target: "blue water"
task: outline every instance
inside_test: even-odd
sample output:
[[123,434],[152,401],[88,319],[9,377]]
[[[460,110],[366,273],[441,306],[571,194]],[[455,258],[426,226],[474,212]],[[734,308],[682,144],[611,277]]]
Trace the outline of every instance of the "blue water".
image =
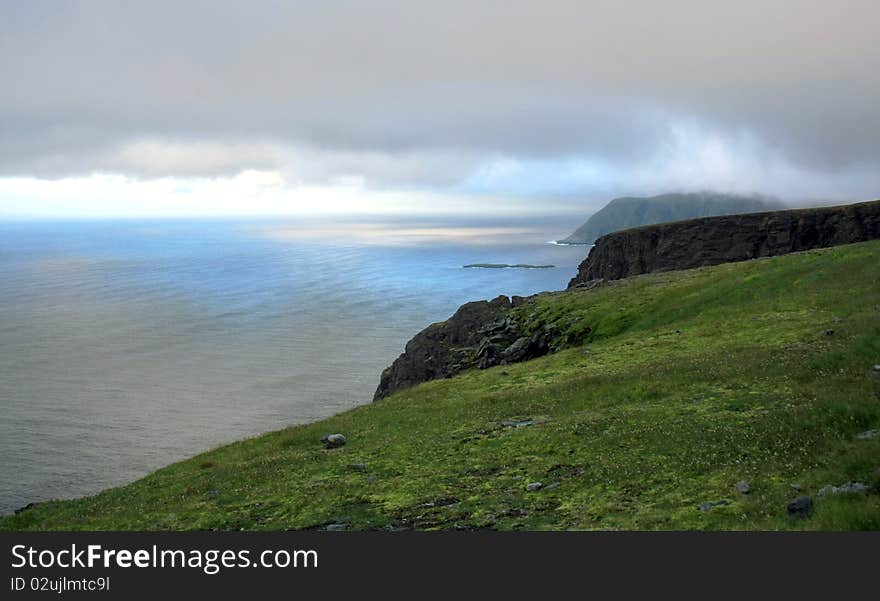
[[[505,294],[525,294],[564,287],[586,252],[582,247],[553,246],[545,242],[568,234],[578,217],[551,220],[357,220],[125,221],[0,223],[0,512],[8,512],[31,501],[81,496],[136,479],[159,467],[235,439],[318,419],[370,401],[382,370],[401,352],[406,341],[422,327],[449,316],[463,302]],[[546,270],[461,269],[467,263],[521,263],[558,265]]]

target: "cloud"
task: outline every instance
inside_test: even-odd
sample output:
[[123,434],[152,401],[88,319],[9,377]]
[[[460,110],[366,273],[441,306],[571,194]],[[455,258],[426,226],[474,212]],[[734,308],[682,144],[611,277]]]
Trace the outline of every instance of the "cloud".
[[658,3],[587,2],[571,0],[480,2],[221,1],[157,2],[7,2],[0,10],[0,177],[85,178],[97,173],[121,174],[131,179],[230,178],[247,171],[274,172],[290,186],[329,186],[357,182],[366,190],[430,191],[434,193],[590,200],[604,195],[698,188],[756,190],[789,198],[843,199],[876,196],[880,177],[880,78],[875,76],[880,54],[873,29],[880,13],[874,0],[710,3],[680,0]]

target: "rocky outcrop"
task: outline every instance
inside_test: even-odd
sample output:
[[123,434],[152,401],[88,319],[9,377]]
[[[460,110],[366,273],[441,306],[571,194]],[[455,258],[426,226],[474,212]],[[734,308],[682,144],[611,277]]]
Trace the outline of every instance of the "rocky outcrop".
[[523,324],[511,310],[529,302],[532,298],[500,296],[490,301],[476,301],[462,305],[449,320],[428,326],[408,342],[403,353],[382,374],[374,399],[379,400],[397,391],[425,381],[451,377],[470,368],[486,369],[494,366],[528,360],[548,353],[552,346],[553,329],[531,323]]
[[568,287],[572,288],[589,285],[593,280],[613,280],[650,272],[686,269],[785,254],[793,252],[858,242],[880,238],[880,200],[843,206],[710,217],[623,230],[599,238]]

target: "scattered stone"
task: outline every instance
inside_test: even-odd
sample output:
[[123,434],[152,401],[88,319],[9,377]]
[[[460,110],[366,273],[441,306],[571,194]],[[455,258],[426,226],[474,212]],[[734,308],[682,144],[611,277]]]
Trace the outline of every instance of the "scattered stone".
[[727,506],[731,502],[725,499],[720,499],[722,500],[706,502],[699,505],[698,508],[701,511],[708,511],[717,506]]
[[821,488],[817,493],[819,497],[825,497],[831,495],[836,495],[867,492],[868,488],[864,483],[858,482],[848,482],[839,486],[827,485]]
[[341,434],[336,433],[332,434],[328,434],[321,438],[321,442],[324,444],[325,448],[329,449],[338,448],[344,446],[347,442],[346,437]]
[[839,323],[843,321],[840,317],[836,316],[833,316],[831,320],[833,324],[834,323]]
[[680,334],[683,332],[679,329],[676,329],[675,332],[676,334]]
[[501,370],[503,371],[500,371],[500,375],[503,376],[508,376],[509,374],[509,372],[505,370]]
[[795,491],[801,491],[803,488],[804,487],[800,484],[798,483],[789,484],[791,485],[789,486]]
[[547,485],[545,488],[547,490],[555,489],[561,485],[561,482],[557,481]]
[[534,492],[544,488],[544,484],[540,482],[531,482],[526,485],[525,490],[528,492]]
[[400,532],[410,530],[413,528],[409,526],[401,519],[396,519],[391,522],[383,527],[383,530],[389,532]]
[[38,503],[36,502],[31,502],[26,505],[14,511],[14,514],[17,515],[25,511],[29,510],[38,505]]
[[208,490],[206,494],[211,497],[216,497],[220,495],[220,491],[218,490]]
[[598,279],[593,279],[586,282],[582,282],[575,285],[576,288],[590,289],[600,286],[604,284],[605,280],[604,278],[596,278]]
[[735,488],[740,494],[744,495],[748,495],[750,492],[750,486],[748,482],[744,480],[735,483]]
[[822,335],[825,336],[830,336],[834,334],[835,332],[834,330],[829,328],[830,329],[827,329],[823,330]]
[[861,432],[855,435],[856,440],[867,440],[875,438],[880,436],[880,430],[875,429],[873,430],[869,430]]
[[325,526],[324,529],[326,531],[346,531],[349,526],[345,523],[333,523]]
[[789,516],[800,518],[805,518],[812,514],[813,508],[813,502],[810,496],[799,496],[788,504],[787,509]]
[[502,427],[510,427],[517,428],[530,426],[545,423],[541,420],[529,419],[526,420],[517,421],[513,420],[502,420],[497,423]]
[[459,499],[455,497],[446,497],[432,500],[421,504],[421,507],[431,508],[432,507],[445,507],[453,505],[460,503]]
[[880,372],[880,364],[874,364],[872,368],[874,372]]
[[347,467],[351,470],[354,471],[364,472],[367,468],[366,464],[362,463],[349,463]]

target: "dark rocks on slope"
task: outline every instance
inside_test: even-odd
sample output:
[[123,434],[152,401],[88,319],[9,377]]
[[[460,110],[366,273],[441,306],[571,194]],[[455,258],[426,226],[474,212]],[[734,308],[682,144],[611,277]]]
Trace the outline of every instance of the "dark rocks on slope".
[[321,438],[321,441],[325,447],[325,448],[330,449],[338,448],[343,446],[347,443],[347,439],[344,435],[337,433],[328,434]]
[[805,518],[811,515],[813,511],[813,502],[811,497],[807,496],[800,496],[790,502],[787,507],[787,511],[789,516],[797,518]]
[[379,400],[397,391],[425,381],[451,377],[470,368],[486,369],[493,366],[519,362],[547,354],[550,349],[550,339],[555,333],[551,330],[529,333],[510,314],[511,310],[528,302],[529,298],[500,296],[490,301],[477,301],[465,304],[448,320],[428,326],[408,342],[403,352],[383,374],[373,400]]
[[704,218],[635,228],[612,233],[599,238],[569,284],[569,288],[582,287],[595,279],[613,280],[650,272],[686,269],[785,254],[793,252],[865,241],[880,238],[880,200],[843,206],[756,213]]

